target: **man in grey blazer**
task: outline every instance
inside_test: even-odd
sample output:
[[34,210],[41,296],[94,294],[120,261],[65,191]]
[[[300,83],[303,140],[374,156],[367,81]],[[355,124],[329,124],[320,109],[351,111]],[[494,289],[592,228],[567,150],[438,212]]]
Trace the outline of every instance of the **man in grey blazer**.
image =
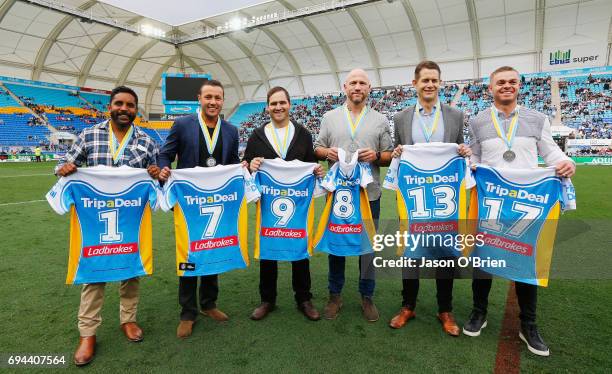
[[[402,150],[402,145],[410,145],[418,143],[441,142],[459,144],[458,153],[466,158],[471,155],[470,149],[464,144],[463,129],[464,125],[463,112],[448,105],[441,103],[438,96],[441,82],[439,65],[432,61],[423,61],[417,65],[412,83],[417,92],[417,103],[394,115],[395,147],[392,157],[400,157]],[[454,267],[436,268],[436,279],[438,310],[438,317],[445,332],[452,336],[458,336],[460,332],[452,313],[452,296]],[[415,317],[415,309],[419,286],[419,275],[418,268],[405,268],[403,274],[402,307],[400,311],[390,322],[390,327],[398,329],[402,327],[411,319]]]

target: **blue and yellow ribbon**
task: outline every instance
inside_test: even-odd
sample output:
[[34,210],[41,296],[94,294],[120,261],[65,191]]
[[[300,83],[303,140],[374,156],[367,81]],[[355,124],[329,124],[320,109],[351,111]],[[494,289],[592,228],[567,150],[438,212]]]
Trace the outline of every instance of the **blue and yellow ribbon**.
[[292,126],[288,125],[284,136],[282,146],[281,145],[276,126],[269,122],[268,127],[270,130],[273,139],[276,152],[280,155],[282,159],[285,159],[288,149],[288,142],[289,134],[291,130]]
[[112,158],[114,163],[117,163],[119,159],[124,152],[133,134],[134,128],[132,124],[129,129],[125,135],[120,143],[117,140],[115,136],[113,131],[112,126],[109,121],[108,125],[109,129],[109,147]]
[[361,122],[367,111],[367,105],[363,108],[361,112],[357,118],[355,122],[353,122],[352,117],[349,110],[347,105],[344,105],[344,109],[349,127],[349,131],[351,135],[351,138],[354,140],[357,134],[359,126]]
[[220,122],[222,118],[218,117],[216,126],[211,137],[206,125],[202,118],[201,109],[197,109],[197,114],[200,126],[202,131],[205,138],[206,146],[209,154],[212,156],[218,140],[220,128],[221,127]]
[[428,127],[424,122],[420,113],[420,109],[422,108],[417,101],[416,111],[415,112],[420,123],[423,134],[427,143],[429,143],[431,138],[438,127],[441,109],[439,104],[435,106],[435,112],[432,126]]
[[509,126],[507,134],[503,134],[499,123],[497,117],[495,108],[491,108],[491,118],[496,131],[498,135],[504,142],[507,146],[511,150],[517,129],[519,111],[517,110]]

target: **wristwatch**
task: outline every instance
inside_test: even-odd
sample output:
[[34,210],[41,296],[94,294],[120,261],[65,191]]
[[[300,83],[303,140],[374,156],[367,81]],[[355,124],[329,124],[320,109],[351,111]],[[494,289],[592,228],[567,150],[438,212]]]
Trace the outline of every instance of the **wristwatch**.
[[381,156],[381,152],[379,151],[377,152],[376,153],[376,161],[380,161]]

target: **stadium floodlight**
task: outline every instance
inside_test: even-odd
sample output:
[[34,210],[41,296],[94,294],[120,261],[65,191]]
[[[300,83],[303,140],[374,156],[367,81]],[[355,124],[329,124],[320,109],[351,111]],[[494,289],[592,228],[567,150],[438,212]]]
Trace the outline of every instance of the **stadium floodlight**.
[[230,30],[235,31],[242,29],[244,23],[245,25],[246,23],[246,19],[242,19],[235,17],[237,18],[233,18],[227,23],[226,23],[229,27]]
[[151,25],[145,24],[139,26],[140,32],[142,35],[149,36],[157,38],[162,38],[166,36],[164,31],[158,28]]

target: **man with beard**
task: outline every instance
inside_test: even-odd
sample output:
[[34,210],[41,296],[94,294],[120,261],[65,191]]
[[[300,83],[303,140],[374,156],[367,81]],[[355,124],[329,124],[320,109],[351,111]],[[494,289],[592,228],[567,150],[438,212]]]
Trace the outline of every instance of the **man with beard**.
[[[494,102],[491,108],[482,111],[469,122],[472,154],[471,161],[475,164],[480,163],[487,166],[505,168],[534,168],[538,166],[538,154],[542,157],[547,166],[555,167],[557,175],[561,177],[572,177],[575,172],[575,165],[561,150],[552,138],[550,122],[546,115],[525,107],[519,106],[517,101],[520,88],[520,79],[518,71],[508,66],[503,66],[491,73],[489,86]],[[515,282],[515,288],[520,311],[521,327],[519,337],[525,342],[532,353],[544,356],[549,356],[549,349],[538,332],[536,321],[537,286],[525,283]],[[487,316],[488,297],[492,283],[492,276],[476,268],[472,284],[473,298],[473,309],[469,318],[463,328],[463,334],[470,336],[479,336],[482,330],[487,324]]]
[[[373,220],[377,222],[380,212],[380,166],[387,166],[390,162],[393,145],[388,121],[386,117],[368,106],[367,102],[371,87],[370,81],[366,72],[361,69],[354,69],[346,77],[343,87],[347,98],[345,104],[324,114],[321,124],[321,129],[315,144],[315,155],[320,160],[327,160],[330,166],[338,160],[338,148],[344,149],[349,155],[358,152],[358,161],[370,163],[374,180],[367,188]],[[329,263],[328,287],[330,295],[328,303],[324,310],[324,318],[335,320],[342,306],[341,292],[344,284],[345,262],[345,257],[337,256],[329,254]],[[360,268],[359,291],[362,297],[362,309],[364,317],[371,322],[378,321],[379,313],[372,299],[375,287],[374,268],[372,264],[373,254],[360,256]]]
[[[417,103],[401,111],[394,116],[395,131],[395,143],[396,147],[393,153],[393,157],[400,157],[402,152],[402,145],[409,145],[421,143],[442,142],[459,144],[458,153],[465,158],[471,154],[469,148],[463,144],[463,113],[458,110],[440,102],[438,97],[441,83],[439,65],[432,61],[423,61],[417,65],[412,83],[417,92]],[[461,333],[452,313],[452,298],[454,267],[441,267],[436,269],[436,282],[438,310],[438,318],[442,325],[444,331],[451,336],[457,336]],[[397,329],[401,328],[411,319],[415,317],[415,312],[417,297],[419,290],[419,269],[403,268],[402,309],[389,323],[390,327]],[[443,259],[454,260],[447,257]]]
[[[160,170],[157,164],[158,146],[150,137],[132,123],[137,116],[138,98],[133,90],[123,85],[112,90],[109,108],[111,119],[86,129],[80,133],[72,147],[60,161],[55,170],[58,176],[67,176],[75,172],[78,167],[104,165],[114,167],[125,165],[136,168],[146,168],[152,178],[157,179]],[[101,323],[100,313],[103,303],[105,283],[83,284],[78,317],[78,326],[80,334],[79,344],[74,355],[74,361],[77,366],[85,365],[93,360],[95,354],[96,332]],[[136,315],[139,298],[139,278],[122,281],[119,289],[120,299],[120,314],[121,328],[129,341],[138,342],[143,340],[143,332],[136,322]]]
[[[198,113],[178,118],[174,123],[160,152],[159,159],[159,164],[162,169],[159,176],[160,181],[167,181],[171,173],[170,164],[177,158],[177,168],[209,167],[239,163],[238,148],[239,141],[237,128],[229,123],[221,119],[220,115],[224,101],[224,88],[218,80],[207,80],[203,84],[198,95],[200,106]],[[201,308],[199,312],[197,289],[198,277],[179,277],[179,303],[182,308],[180,316],[180,322],[177,328],[177,337],[185,338],[191,335],[198,312],[219,322],[228,321],[228,316],[216,307],[216,302],[218,295],[218,275],[200,276],[199,303]]]

